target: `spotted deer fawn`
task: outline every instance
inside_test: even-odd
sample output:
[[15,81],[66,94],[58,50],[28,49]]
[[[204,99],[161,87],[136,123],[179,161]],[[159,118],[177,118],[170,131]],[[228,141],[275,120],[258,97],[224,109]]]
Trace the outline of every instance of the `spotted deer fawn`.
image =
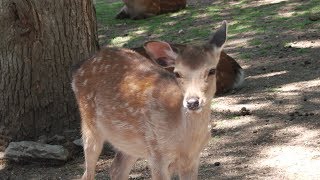
[[226,40],[227,25],[225,21],[206,44],[199,46],[188,46],[182,51],[178,53],[174,52],[168,43],[160,41],[152,41],[144,43],[144,48],[152,59],[161,59],[174,68],[174,73],[170,73],[162,68],[152,63],[143,56],[132,50],[121,48],[104,48],[91,58],[83,62],[73,74],[72,87],[76,97],[82,118],[82,130],[85,159],[85,171],[82,179],[94,179],[96,163],[100,154],[105,141],[111,143],[117,152],[110,170],[111,179],[120,180],[128,179],[131,168],[138,158],[147,158],[151,170],[152,180],[169,180],[173,173],[177,173],[181,180],[197,180],[200,152],[207,143],[210,137],[208,126],[211,112],[210,108],[211,100],[216,90],[216,69],[223,46]]

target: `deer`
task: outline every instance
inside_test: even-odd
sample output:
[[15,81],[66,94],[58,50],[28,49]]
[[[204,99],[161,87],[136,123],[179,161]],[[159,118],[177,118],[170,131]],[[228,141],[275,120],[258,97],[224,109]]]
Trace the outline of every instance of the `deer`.
[[120,11],[116,16],[116,19],[121,19],[130,18],[134,20],[143,19],[160,14],[166,13],[173,12],[177,11],[186,7],[186,0],[123,0],[124,5]]
[[[235,91],[243,87],[245,76],[244,70],[242,68],[236,60],[227,54],[223,51],[220,54],[220,58],[216,71],[216,91],[215,96],[220,96],[225,94],[231,91]],[[152,59],[148,54],[144,48],[145,47],[136,47],[131,49],[139,53],[147,58],[153,63],[160,66],[161,67],[172,73],[173,73],[174,68],[161,59],[162,58],[156,59]],[[187,46],[186,44],[175,44],[169,43],[172,48],[175,52],[183,51]]]
[[104,143],[108,142],[116,149],[116,154],[112,163],[109,174],[112,180],[124,180],[129,178],[130,171],[137,159],[142,158],[147,159],[153,180],[168,180],[175,174],[179,175],[181,180],[197,180],[201,152],[210,139],[210,131],[209,126],[211,110],[210,106],[212,98],[216,91],[216,71],[221,52],[227,39],[227,22],[223,20],[222,24],[206,44],[186,46],[181,52],[176,53],[166,41],[150,41],[145,43],[144,47],[149,56],[155,60],[160,59],[175,68],[172,74],[163,68],[156,65],[140,54],[130,49],[105,47],[90,58],[84,61],[72,74],[72,87],[79,109],[81,117],[81,126],[85,160],[85,169],[82,179],[89,180],[94,180],[96,165]]

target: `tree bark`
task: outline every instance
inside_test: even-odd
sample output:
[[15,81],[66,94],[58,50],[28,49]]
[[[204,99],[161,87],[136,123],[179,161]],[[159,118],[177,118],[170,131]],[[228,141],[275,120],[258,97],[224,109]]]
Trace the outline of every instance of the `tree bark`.
[[0,137],[9,137],[13,140],[31,139],[37,137],[41,134],[58,134],[67,128],[74,128],[78,126],[79,117],[77,108],[71,88],[71,76],[70,67],[83,59],[87,58],[95,52],[98,47],[98,43],[96,33],[96,20],[94,7],[91,0],[0,0],[0,7],[0,106]]

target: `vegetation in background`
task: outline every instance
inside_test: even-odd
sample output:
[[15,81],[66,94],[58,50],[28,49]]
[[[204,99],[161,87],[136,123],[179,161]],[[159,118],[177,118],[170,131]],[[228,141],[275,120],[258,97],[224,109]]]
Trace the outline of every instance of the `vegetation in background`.
[[[277,3],[267,3],[259,5],[254,2],[249,0],[233,1],[216,1],[208,5],[202,5],[201,3],[190,5],[185,9],[175,13],[165,14],[142,20],[119,20],[114,18],[117,13],[122,7],[122,2],[118,2],[108,3],[104,0],[97,0],[96,5],[97,16],[99,25],[99,36],[100,44],[104,45],[129,47],[140,46],[144,41],[159,39],[170,42],[181,43],[197,43],[207,40],[214,28],[218,26],[221,21],[225,19],[229,22],[229,27],[228,31],[230,40],[242,37],[247,40],[246,50],[239,53],[242,60],[249,60],[254,57],[265,56],[268,54],[277,54],[278,50],[282,48],[288,48],[287,44],[294,40],[287,37],[282,37],[288,32],[293,30],[296,31],[315,30],[320,32],[320,25],[319,21],[312,21],[307,17],[312,13],[320,12],[320,0],[300,1],[281,1]],[[279,36],[279,42],[268,42],[268,36]],[[304,54],[309,50],[295,48],[293,52],[299,54]],[[283,9],[286,7],[290,7],[290,9]]]

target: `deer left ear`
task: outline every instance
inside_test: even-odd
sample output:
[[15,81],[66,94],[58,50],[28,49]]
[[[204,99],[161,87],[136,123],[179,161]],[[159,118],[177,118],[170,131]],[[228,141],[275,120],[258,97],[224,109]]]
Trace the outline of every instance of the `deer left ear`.
[[151,59],[159,65],[165,68],[174,67],[175,63],[175,61],[178,55],[174,52],[169,44],[165,42],[161,41],[149,41],[144,44],[144,49],[145,49],[147,54],[149,55]]
[[213,36],[210,40],[208,44],[215,50],[221,51],[222,50],[227,38],[227,21],[223,21],[221,27],[215,32]]

